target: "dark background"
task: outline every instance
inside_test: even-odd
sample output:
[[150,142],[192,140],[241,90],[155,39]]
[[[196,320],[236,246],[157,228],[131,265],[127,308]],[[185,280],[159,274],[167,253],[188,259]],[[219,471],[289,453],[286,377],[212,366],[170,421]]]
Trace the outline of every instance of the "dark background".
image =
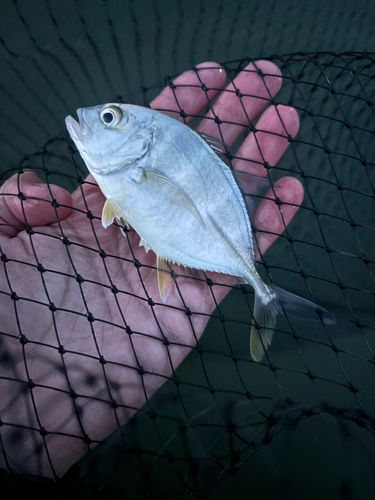
[[255,58],[296,52],[335,51],[373,51],[375,46],[374,19],[374,4],[365,0],[351,1],[333,0],[329,1],[271,0],[246,1],[236,0],[154,0],[64,0],[1,0],[0,33],[0,90],[2,96],[0,118],[2,161],[4,165],[9,165],[19,160],[22,156],[33,152],[62,130],[65,116],[79,107],[112,101],[119,94],[125,99],[142,85],[147,87],[162,82],[165,75],[177,74],[205,60],[228,61],[249,56]]
[[[64,118],[77,108],[118,100],[134,103],[149,102],[163,86],[165,76],[173,76],[205,60],[228,62],[234,77],[242,58],[270,58],[284,70],[285,82],[278,101],[297,107],[302,122],[297,144],[292,145],[273,175],[295,175],[301,180],[301,168],[310,174],[303,179],[306,195],[302,208],[289,228],[295,243],[281,238],[266,255],[275,284],[311,299],[337,314],[338,322],[328,333],[320,326],[297,322],[293,325],[299,341],[287,335],[275,336],[270,357],[277,370],[245,361],[236,369],[233,361],[216,353],[228,353],[228,337],[235,352],[247,358],[247,339],[251,317],[247,304],[253,297],[235,289],[219,308],[227,323],[212,318],[201,342],[208,353],[201,357],[194,351],[178,370],[182,382],[178,399],[175,384],[167,382],[153,399],[154,420],[144,411],[81,461],[78,481],[71,480],[70,496],[94,498],[184,498],[190,496],[186,485],[206,498],[345,499],[372,499],[375,485],[374,422],[375,413],[374,322],[374,163],[374,112],[375,88],[373,60],[343,53],[373,51],[375,46],[374,24],[375,5],[367,1],[227,1],[221,0],[192,1],[40,0],[0,1],[0,87],[1,173],[16,166],[25,156],[34,154],[49,140],[64,131]],[[240,383],[239,373],[265,414],[275,413],[281,425],[272,427],[272,439],[266,440],[267,421],[259,417]],[[236,462],[235,473],[221,477],[219,467],[208,458],[207,448],[215,451],[224,463]],[[172,419],[182,419],[180,400],[198,427],[182,430]],[[236,440],[224,427],[229,420],[237,425],[244,441]],[[286,54],[331,52],[313,56],[277,57]],[[72,189],[63,172],[53,180]],[[291,78],[303,74],[298,93]],[[291,331],[285,320],[280,320],[277,327]],[[312,380],[305,376],[307,366],[318,380]],[[346,120],[357,126],[353,132],[343,125]],[[207,378],[217,391],[213,394],[207,390]],[[323,250],[326,245],[337,251],[332,255]],[[292,410],[285,402],[288,398],[296,403]],[[365,265],[359,257],[365,254],[370,263]],[[367,327],[355,327],[354,317]],[[338,181],[344,186],[344,192],[336,190]],[[312,120],[306,109],[312,109],[316,115]],[[359,410],[365,410],[367,417],[361,420]],[[351,219],[364,225],[351,227]],[[330,346],[337,345],[342,352],[336,353]],[[165,458],[167,448],[174,460]],[[310,279],[301,277],[301,267]],[[359,389],[351,392],[349,383]],[[330,84],[339,92],[335,97]]]

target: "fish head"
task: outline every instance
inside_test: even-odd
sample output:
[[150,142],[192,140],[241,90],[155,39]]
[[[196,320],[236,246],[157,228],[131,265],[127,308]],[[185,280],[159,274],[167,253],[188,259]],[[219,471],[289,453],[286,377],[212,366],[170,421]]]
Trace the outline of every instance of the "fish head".
[[147,154],[152,144],[153,135],[151,126],[153,111],[149,109],[131,105],[121,104],[107,104],[99,106],[77,109],[78,122],[70,116],[66,117],[65,122],[69,133],[90,172],[94,174],[108,174],[122,170],[128,167]]

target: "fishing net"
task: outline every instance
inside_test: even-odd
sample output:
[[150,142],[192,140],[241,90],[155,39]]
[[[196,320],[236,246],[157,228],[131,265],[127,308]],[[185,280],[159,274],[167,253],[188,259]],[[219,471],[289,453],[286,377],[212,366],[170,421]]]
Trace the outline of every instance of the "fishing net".
[[[314,498],[323,491],[326,498],[370,498],[375,487],[375,371],[374,296],[375,162],[374,129],[375,59],[374,54],[299,53],[268,58],[282,70],[283,86],[271,104],[294,106],[300,118],[300,130],[296,138],[288,137],[290,144],[281,161],[269,172],[273,183],[287,174],[300,179],[305,191],[303,203],[293,220],[271,248],[259,260],[259,271],[264,279],[316,302],[336,315],[336,326],[279,316],[271,349],[261,363],[255,363],[248,353],[248,337],[252,322],[253,290],[245,285],[233,285],[229,295],[217,306],[202,337],[197,341],[196,327],[201,311],[189,308],[189,297],[179,290],[179,306],[173,306],[189,341],[179,347],[193,348],[184,362],[167,377],[151,362],[146,370],[140,362],[132,366],[123,361],[119,343],[119,357],[109,358],[99,333],[109,328],[118,332],[118,339],[126,337],[136,359],[142,359],[142,341],[153,337],[168,356],[176,345],[167,335],[168,325],[160,321],[160,311],[172,306],[162,304],[154,289],[148,289],[146,277],[152,272],[156,281],[155,265],[136,257],[131,228],[119,248],[107,249],[105,238],[94,229],[101,216],[90,208],[90,191],[83,162],[65,131],[47,142],[41,150],[28,155],[2,175],[3,180],[16,173],[20,187],[24,173],[32,169],[49,186],[56,184],[75,192],[81,208],[74,208],[94,244],[88,247],[65,235],[64,221],[56,220],[57,233],[44,232],[25,221],[23,244],[31,257],[24,261],[1,249],[1,300],[17,325],[13,331],[0,328],[2,391],[12,394],[6,405],[14,409],[13,420],[0,414],[0,445],[3,458],[2,486],[5,498],[22,498],[32,487],[48,498],[249,498]],[[51,440],[58,435],[63,449],[83,443],[88,453],[61,478],[57,474],[59,455],[48,450]],[[156,85],[144,87],[126,100],[147,106],[166,84],[174,91],[173,76]],[[122,385],[132,383],[141,386],[145,403],[135,407],[115,398]],[[19,474],[10,457],[17,448],[24,457],[18,464],[23,471],[34,460],[48,464],[49,473]],[[46,391],[50,393],[51,415],[53,405],[65,402],[55,421],[42,421],[40,404]],[[44,238],[64,247],[57,263],[53,254],[41,260],[37,242]],[[97,294],[116,305],[116,315],[100,318],[92,305]],[[222,63],[229,84],[250,62],[250,58]],[[137,296],[117,286],[122,271],[133,273],[141,291]],[[50,359],[50,378],[41,382],[32,378],[36,359]],[[110,418],[113,434],[99,440],[85,429]],[[199,279],[213,299],[220,284],[207,277],[186,275],[177,284]],[[67,287],[77,291],[69,309],[51,290]],[[159,390],[149,398],[148,376],[159,377]],[[21,361],[15,370],[11,350],[17,342]],[[14,275],[33,282],[33,286],[13,286]],[[141,301],[145,316],[134,317],[130,312]],[[73,333],[84,331],[85,344],[77,346]],[[48,313],[49,342],[44,341],[43,321]],[[101,267],[105,279],[97,282],[91,270]],[[85,379],[85,392],[79,393],[74,389],[79,378]],[[50,188],[50,197],[39,201],[59,208]],[[248,123],[240,140],[256,128],[256,123]],[[18,414],[26,404],[28,421],[20,421]],[[92,264],[81,271],[82,256]],[[19,188],[21,204],[29,201]],[[126,416],[131,416],[125,427],[120,424]],[[228,149],[228,163],[234,158]]]

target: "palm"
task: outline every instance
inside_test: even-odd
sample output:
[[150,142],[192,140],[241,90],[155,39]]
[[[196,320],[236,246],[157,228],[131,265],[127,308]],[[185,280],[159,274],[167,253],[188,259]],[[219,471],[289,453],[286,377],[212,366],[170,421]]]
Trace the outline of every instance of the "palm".
[[[7,257],[32,266],[5,262],[2,279],[3,299],[0,305],[6,336],[0,338],[12,361],[2,367],[3,420],[35,428],[41,425],[50,431],[48,448],[57,474],[62,472],[87,449],[81,435],[87,434],[94,440],[101,440],[119,423],[125,422],[134,411],[141,406],[174,371],[203,332],[212,311],[228,291],[229,287],[209,286],[203,281],[188,279],[177,281],[178,288],[170,295],[167,306],[160,301],[157,283],[154,254],[139,246],[139,236],[132,230],[125,239],[115,224],[104,230],[100,220],[104,198],[91,177],[71,196],[59,187],[53,187],[53,196],[63,205],[71,205],[74,209],[58,209],[61,225],[57,221],[47,188],[32,186],[36,179],[23,173],[20,186],[12,179],[2,187],[2,194],[15,194],[20,189],[30,197],[42,198],[39,211],[24,202],[26,217],[35,232],[31,236],[24,230],[15,229],[24,219],[19,200],[13,196],[0,196],[2,225],[1,250]],[[263,131],[249,136],[239,150],[235,168],[264,176],[263,160],[274,166],[288,145],[285,135],[298,133],[298,118],[293,108],[280,107],[267,109],[256,126]],[[255,73],[243,73],[234,81],[243,93],[264,98],[243,97],[241,104],[234,92],[223,93],[213,107],[222,120],[221,133],[229,147],[243,130],[232,122],[246,124],[257,116],[265,104],[264,97],[276,94],[281,84],[278,71],[272,63],[258,62],[266,74],[267,90],[262,79]],[[266,232],[258,235],[259,251],[264,252],[291,219],[302,199],[302,188],[296,179],[285,178],[278,181],[277,195],[284,203],[282,221],[278,207],[270,200],[262,200],[253,218],[258,227]],[[174,83],[182,85],[173,92],[167,87],[151,106],[158,109],[177,111],[176,96],[186,115],[197,115],[208,102],[193,71],[180,76]],[[52,475],[46,455],[36,456],[28,446],[12,455],[14,468]],[[200,65],[200,76],[208,88],[223,88],[226,76],[212,62]],[[20,395],[24,387],[9,380],[32,380],[38,387],[37,418],[30,400]],[[220,137],[219,128],[212,119],[202,121],[198,128],[209,135]],[[233,285],[232,277],[210,274],[212,281]],[[23,335],[30,341],[22,348],[19,342],[19,335]],[[65,434],[78,436],[65,446]],[[12,302],[9,297],[13,290],[21,299]],[[115,413],[108,403],[114,400],[119,405]],[[29,432],[26,428],[22,437],[27,443]],[[78,395],[72,404],[71,389]],[[217,92],[211,91],[207,93],[211,100]]]

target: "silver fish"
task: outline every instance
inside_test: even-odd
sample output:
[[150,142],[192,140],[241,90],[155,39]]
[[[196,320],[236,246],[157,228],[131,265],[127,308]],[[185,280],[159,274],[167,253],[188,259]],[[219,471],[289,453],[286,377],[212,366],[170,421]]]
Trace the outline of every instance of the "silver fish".
[[260,361],[271,343],[277,314],[285,312],[303,318],[322,320],[326,324],[335,323],[334,317],[321,307],[313,303],[274,286],[265,284],[256,270],[252,229],[244,198],[232,171],[220,158],[220,141],[197,134],[187,126],[154,110],[127,104],[107,104],[77,110],[79,123],[70,116],[66,117],[66,126],[88,169],[95,179],[106,198],[102,214],[102,223],[105,228],[112,224],[115,218],[122,220],[134,228],[141,238],[140,244],[153,251],[157,255],[158,278],[159,289],[162,300],[166,300],[168,289],[168,261],[188,267],[236,276],[252,286],[255,292],[254,321],[250,335],[250,350],[253,360]]

